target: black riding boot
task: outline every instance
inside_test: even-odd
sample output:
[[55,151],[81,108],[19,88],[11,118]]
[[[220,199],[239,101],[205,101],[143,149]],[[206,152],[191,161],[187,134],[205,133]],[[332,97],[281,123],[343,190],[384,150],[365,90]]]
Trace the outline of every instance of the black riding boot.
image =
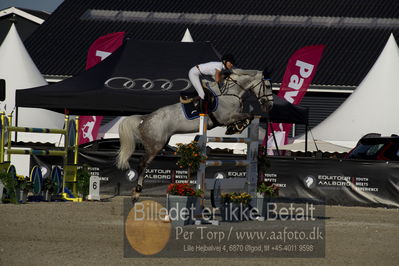
[[199,107],[200,113],[207,114],[208,114],[208,102],[206,98],[204,100],[200,99],[199,102],[200,107],[199,105]]

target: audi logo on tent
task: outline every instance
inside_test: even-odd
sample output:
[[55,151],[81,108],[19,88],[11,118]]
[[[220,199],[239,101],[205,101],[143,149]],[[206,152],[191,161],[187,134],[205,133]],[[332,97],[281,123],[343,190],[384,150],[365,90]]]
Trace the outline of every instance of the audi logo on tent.
[[188,90],[191,86],[191,82],[187,79],[180,78],[172,80],[164,79],[155,79],[153,80],[145,78],[139,78],[133,79],[126,77],[114,77],[105,81],[104,85],[109,88],[114,89],[125,89],[137,91],[174,91],[178,92]]

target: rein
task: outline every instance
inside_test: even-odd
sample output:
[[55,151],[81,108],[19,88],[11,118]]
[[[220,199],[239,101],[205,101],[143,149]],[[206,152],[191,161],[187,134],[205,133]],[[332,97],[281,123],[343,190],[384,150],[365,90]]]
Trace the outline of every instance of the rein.
[[228,92],[233,85],[229,85],[231,84],[227,82],[229,80],[230,80],[235,84],[242,90],[245,92],[246,90],[235,80],[230,77],[227,77],[225,82],[222,88],[220,89],[221,93],[221,94],[217,96],[225,95],[228,96],[233,96],[239,98],[237,99],[241,99],[241,96],[236,94],[230,93],[228,93]]
[[[233,85],[231,85],[227,82],[225,82],[225,83],[221,89],[220,88],[221,94],[217,96],[221,96],[223,95],[228,96],[232,96],[237,97],[240,103],[240,107],[242,111],[243,108],[243,101],[250,96],[246,96],[246,92],[253,93],[254,95],[258,101],[261,105],[267,103],[262,100],[262,99],[266,97],[266,101],[273,101],[273,99],[269,99],[269,97],[273,95],[272,93],[268,94],[267,93],[267,85],[264,79],[261,80],[256,84],[247,89],[243,88],[238,82],[229,76],[229,77],[226,78],[226,81],[230,81],[232,82],[240,88],[244,93],[240,95],[235,94],[231,93],[227,93],[231,87]],[[256,86],[260,86],[260,88],[257,94],[253,92],[253,88],[258,87]]]

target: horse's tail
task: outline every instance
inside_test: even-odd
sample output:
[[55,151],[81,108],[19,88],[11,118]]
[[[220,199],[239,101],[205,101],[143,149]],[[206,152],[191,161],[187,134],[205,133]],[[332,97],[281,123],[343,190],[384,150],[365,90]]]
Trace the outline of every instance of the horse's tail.
[[136,144],[135,140],[139,137],[138,127],[141,121],[141,116],[137,115],[135,116],[131,116],[123,119],[119,126],[120,148],[117,157],[117,167],[122,170],[130,168],[129,159],[135,150]]

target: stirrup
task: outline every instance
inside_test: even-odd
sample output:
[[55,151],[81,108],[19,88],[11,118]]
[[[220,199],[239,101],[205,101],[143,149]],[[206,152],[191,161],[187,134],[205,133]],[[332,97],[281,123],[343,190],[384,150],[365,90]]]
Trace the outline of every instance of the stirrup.
[[185,104],[193,102],[194,98],[191,98],[187,96],[180,96],[180,102],[183,104]]

